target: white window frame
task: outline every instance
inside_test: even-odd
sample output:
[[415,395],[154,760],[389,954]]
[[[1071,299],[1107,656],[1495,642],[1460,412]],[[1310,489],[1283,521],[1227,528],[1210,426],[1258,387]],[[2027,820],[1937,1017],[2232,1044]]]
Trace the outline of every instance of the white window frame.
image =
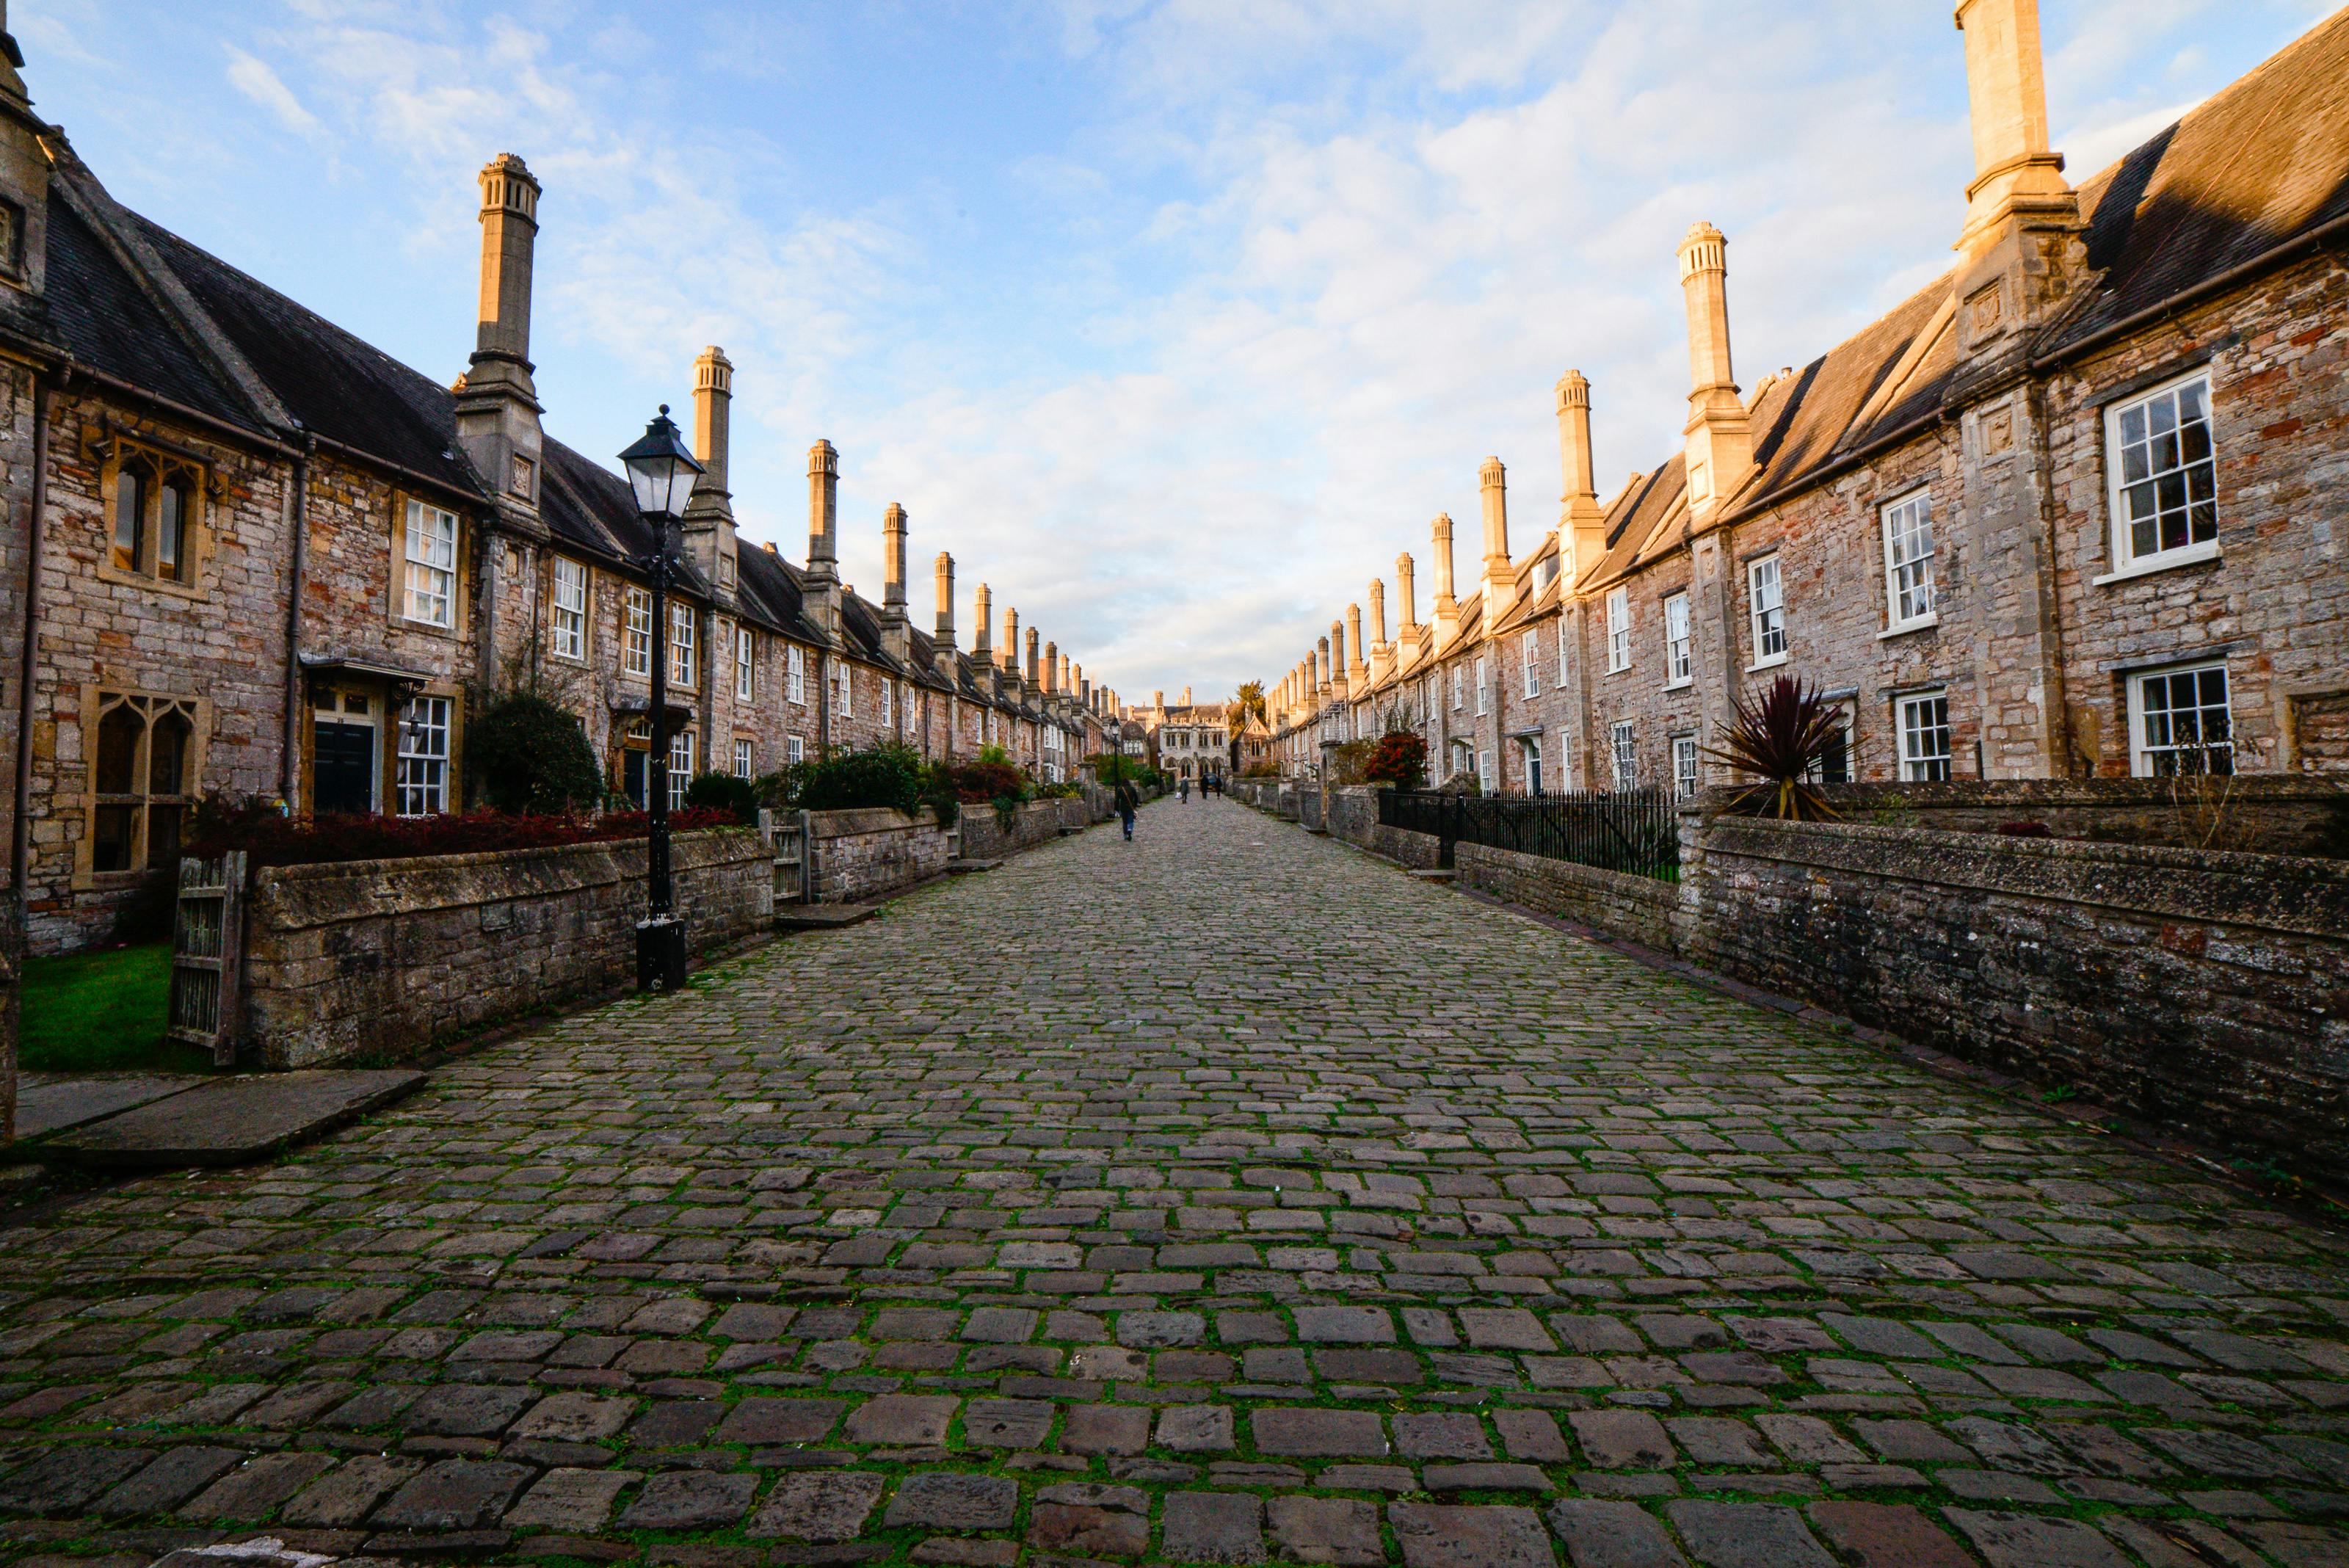
[[885,675],[879,682],[879,722],[885,729],[893,726],[895,711],[895,680]]
[[[1947,691],[1937,689],[1899,695],[1895,701],[1895,731],[1902,782],[1943,782],[1954,776]],[[1938,740],[1939,753],[1930,748]]]
[[736,676],[735,684],[735,699],[740,702],[751,702],[755,699],[757,646],[755,635],[749,627],[737,623],[734,628]]
[[1567,684],[1568,677],[1568,615],[1562,607],[1557,622],[1557,673],[1554,684],[1561,688]]
[[1662,618],[1664,629],[1667,680],[1664,687],[1669,691],[1689,685],[1692,680],[1692,669],[1690,595],[1684,590],[1667,595],[1662,601]]
[[805,706],[807,698],[804,649],[796,644],[787,644],[786,697],[792,704]]
[[832,662],[831,672],[833,687],[833,701],[839,716],[844,719],[853,716],[853,668],[844,660],[836,659]]
[[[2218,558],[2220,551],[2217,530],[2215,484],[2217,465],[2210,371],[2205,367],[2116,401],[2105,410],[2106,467],[2113,571],[2098,582]],[[2162,514],[2176,514],[2179,508],[2164,506],[2159,497],[2162,478],[2169,474],[2180,475],[2178,502],[2184,512],[2188,536],[2183,543],[2164,548],[2159,543]],[[2181,418],[2190,394],[2199,404],[2206,449],[2199,458],[2185,458],[2185,431],[2191,422]],[[2139,551],[2136,546],[2133,508],[2143,497],[2154,500],[2154,548]],[[2149,425],[2167,404],[2181,450],[2165,454]],[[2145,414],[2147,423],[2137,441],[2127,439],[2130,414]],[[2208,537],[2197,538],[2193,508],[2206,508]],[[2196,490],[2209,491],[2198,500]]]
[[1623,720],[1611,722],[1609,727],[1610,774],[1613,788],[1619,790],[1636,786],[1638,774],[1635,721]]
[[672,811],[684,809],[686,789],[694,775],[695,745],[692,731],[680,729],[671,735],[667,773],[668,805]]
[[623,672],[628,675],[648,678],[652,668],[652,607],[650,590],[631,585],[625,592],[623,611]]
[[1475,664],[1475,714],[1481,717],[1488,712],[1490,701],[1490,671],[1488,656],[1478,655]]
[[550,612],[550,656],[576,662],[585,661],[590,591],[589,567],[585,564],[557,555],[553,560]]
[[1518,736],[1522,761],[1525,767],[1527,794],[1537,795],[1544,793],[1542,745],[1539,736]]
[[1921,486],[1878,507],[1884,564],[1887,620],[1886,636],[1938,625],[1934,561],[1937,545],[1934,530],[1930,489]]
[[455,628],[459,518],[455,514],[412,497],[408,501],[404,541],[403,620],[444,630]]
[[795,765],[803,762],[805,752],[804,741],[802,736],[795,734],[786,737],[786,759],[788,763]]
[[1490,749],[1480,749],[1475,752],[1475,769],[1480,789],[1485,794],[1495,794],[1497,787],[1494,766],[1495,753]]
[[1748,670],[1759,670],[1785,663],[1789,658],[1782,561],[1775,551],[1747,564],[1747,597],[1753,661]]
[[1465,677],[1465,666],[1456,661],[1450,668],[1450,708],[1454,712],[1464,710],[1465,699],[1464,686]]
[[418,817],[447,812],[451,745],[452,699],[445,696],[420,695],[403,704],[396,726],[395,814],[403,817]]
[[1627,670],[1631,667],[1630,620],[1629,592],[1627,587],[1609,589],[1606,598],[1609,660],[1608,667],[1609,674]]
[[754,776],[755,742],[750,738],[737,737],[734,742],[734,773],[736,777],[748,780]]
[[1539,637],[1537,629],[1529,628],[1521,636],[1522,697],[1529,699],[1538,696],[1541,689]]
[[[2233,773],[2237,749],[2231,724],[2231,680],[2224,660],[2210,660],[2133,673],[2127,679],[2131,772],[2137,777],[2171,776],[2178,771],[2173,763],[2168,774],[2163,771],[2161,758],[2174,759],[2191,749],[2224,752],[2226,766],[2202,771]],[[2220,717],[2224,738],[2191,747],[2177,743],[2176,715],[2193,711],[2198,733],[2207,731],[2206,716],[2215,711]],[[2178,680],[2191,679],[2199,689],[2192,707],[2181,709],[2173,702]],[[2167,724],[2169,738],[2156,743],[2153,721],[2158,711]],[[2208,677],[2217,676],[2218,700],[2215,710],[2208,700]],[[2158,711],[2148,703],[2149,689],[2159,687],[2164,700]]]
[[1670,737],[1674,798],[1684,799],[1693,796],[1702,784],[1701,764],[1697,736],[1692,733],[1679,733]]
[[674,685],[689,689],[697,686],[698,612],[692,605],[672,602],[668,607],[669,617],[668,656],[670,660],[668,680]]

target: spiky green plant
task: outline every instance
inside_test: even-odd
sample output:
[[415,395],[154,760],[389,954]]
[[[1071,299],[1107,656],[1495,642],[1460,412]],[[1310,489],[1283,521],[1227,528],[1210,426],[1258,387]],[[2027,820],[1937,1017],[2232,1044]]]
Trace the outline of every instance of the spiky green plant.
[[1762,781],[1740,794],[1733,804],[1740,808],[1758,800],[1761,815],[1793,820],[1821,820],[1838,815],[1809,784],[1840,737],[1839,717],[1816,689],[1781,674],[1754,701],[1739,698],[1733,722],[1722,728],[1721,745],[1704,748],[1713,760]]

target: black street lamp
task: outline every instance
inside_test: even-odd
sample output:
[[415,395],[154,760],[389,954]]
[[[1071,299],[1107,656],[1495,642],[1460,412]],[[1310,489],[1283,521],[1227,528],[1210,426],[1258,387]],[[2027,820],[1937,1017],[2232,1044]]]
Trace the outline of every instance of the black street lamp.
[[632,487],[638,512],[652,535],[652,553],[637,561],[651,584],[651,750],[647,769],[649,880],[649,914],[637,926],[637,983],[639,990],[677,991],[686,985],[687,954],[684,929],[674,914],[667,808],[670,760],[667,679],[670,654],[667,590],[674,566],[669,528],[680,516],[702,466],[685,445],[665,403],[642,437],[619,454]]

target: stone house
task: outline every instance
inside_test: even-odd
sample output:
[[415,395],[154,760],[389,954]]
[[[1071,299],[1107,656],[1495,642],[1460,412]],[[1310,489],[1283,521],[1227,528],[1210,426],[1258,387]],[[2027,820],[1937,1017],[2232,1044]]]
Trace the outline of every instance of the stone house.
[[[942,759],[994,741],[1048,777],[1075,766],[1102,724],[1072,682],[1030,660],[1026,672],[955,647],[953,561],[939,556],[935,627],[916,630],[907,607],[904,509],[883,518],[888,579],[876,605],[838,581],[835,452],[821,441],[810,452],[810,547],[804,566],[738,540],[727,483],[733,365],[714,347],[694,363],[692,445],[706,467],[683,522],[678,581],[666,627],[654,627],[645,566],[653,543],[619,474],[547,435],[533,379],[529,315],[541,186],[520,158],[502,153],[481,170],[481,301],[475,353],[452,387],[408,368],[217,258],[121,207],[28,100],[15,44],[0,38],[0,483],[11,523],[0,535],[0,726],[13,909],[34,951],[98,941],[176,852],[187,814],[207,795],[275,800],[295,813],[455,811],[468,803],[463,739],[469,711],[486,693],[533,683],[577,713],[614,793],[639,802],[664,782],[674,801],[697,772],[766,773],[831,749],[902,741]],[[664,766],[649,756],[653,659],[668,659],[673,736]]]
[[1454,600],[1450,519],[1435,520],[1433,622],[1415,624],[1408,555],[1398,563],[1402,629],[1389,642],[1378,582],[1371,646],[1336,624],[1279,686],[1276,748],[1290,772],[1312,773],[1321,746],[1400,723],[1424,734],[1438,777],[1464,773],[1502,792],[1711,781],[1704,751],[1744,698],[1784,672],[1819,691],[1840,710],[1844,742],[1827,776],[1862,780],[2132,776],[2199,767],[2244,772],[2349,771],[2349,577],[2342,558],[2349,472],[2349,272],[2340,253],[2349,193],[2349,14],[2337,15],[2076,189],[2047,142],[2034,0],[1968,0],[1960,5],[1978,169],[1952,270],[1818,359],[1739,389],[1731,368],[1726,238],[1699,223],[1678,250],[1693,374],[1679,452],[1602,500],[1593,481],[1588,381],[1570,371],[1556,388],[1565,492],[1557,525],[1522,560],[1510,556],[1501,464],[1484,465],[1485,561],[1475,591]]

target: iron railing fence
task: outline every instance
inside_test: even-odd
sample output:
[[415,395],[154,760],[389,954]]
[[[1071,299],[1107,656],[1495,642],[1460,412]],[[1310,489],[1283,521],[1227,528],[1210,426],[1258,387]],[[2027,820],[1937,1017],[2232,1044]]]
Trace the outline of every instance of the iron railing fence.
[[1439,865],[1451,866],[1455,844],[1464,842],[1667,880],[1677,880],[1679,865],[1678,802],[1666,787],[1646,787],[1528,796],[1477,796],[1430,791],[1381,791],[1379,796],[1381,826],[1433,836],[1440,840]]

